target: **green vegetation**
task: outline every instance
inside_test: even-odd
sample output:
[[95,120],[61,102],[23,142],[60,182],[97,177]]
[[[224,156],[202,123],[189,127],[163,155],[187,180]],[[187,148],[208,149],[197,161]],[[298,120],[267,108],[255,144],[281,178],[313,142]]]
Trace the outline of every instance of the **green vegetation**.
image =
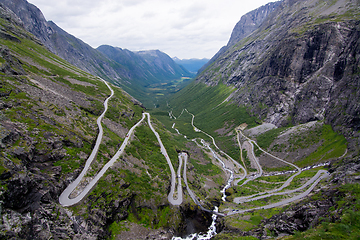
[[282,175],[266,176],[262,176],[256,180],[262,181],[271,182],[277,183],[275,182],[283,182],[287,180],[285,179],[289,178],[289,175],[288,174],[284,174]]
[[[170,132],[177,133],[171,128],[174,122],[176,128],[189,139],[198,138],[203,138],[210,142],[210,138],[200,132],[195,132],[191,124],[192,115],[182,110],[186,108],[190,113],[195,115],[194,125],[198,128],[211,135],[214,136],[219,147],[233,158],[240,161],[239,153],[239,149],[236,142],[230,135],[222,135],[215,132],[217,130],[227,126],[231,128],[234,128],[242,123],[246,123],[250,126],[256,126],[255,118],[250,116],[246,108],[236,106],[224,101],[235,89],[220,83],[216,86],[210,87],[204,84],[192,82],[180,92],[173,95],[167,103],[161,104],[160,109],[155,109],[149,112],[155,117],[161,121]],[[178,119],[170,119],[167,111],[171,111]]]
[[[232,216],[225,219],[226,223],[226,225],[239,230],[242,231],[250,231],[257,228],[262,224],[261,221],[266,218],[269,218],[274,215],[279,213],[281,209],[277,208],[273,208],[271,209],[267,209],[257,210],[250,212],[242,214],[237,214]],[[234,233],[220,233],[213,238],[216,239],[242,239],[244,238],[237,236],[240,234]],[[254,239],[253,237],[249,237],[249,239]]]
[[109,227],[109,231],[111,232],[111,236],[110,239],[115,240],[117,235],[121,233],[122,232],[127,231],[131,230],[130,229],[126,227],[126,223],[122,222],[118,222],[114,221]]
[[217,240],[258,240],[258,238],[251,236],[236,236],[236,234],[226,233],[222,233],[217,235],[212,239]]
[[314,176],[320,170],[325,168],[321,167],[319,168],[314,168],[309,170],[303,171],[297,176],[296,176],[290,184],[286,189],[295,189],[303,185],[306,181]]
[[[2,80],[0,84],[0,92],[6,96],[0,99],[6,106],[1,112],[1,120],[5,120],[11,123],[9,131],[16,128],[16,133],[13,142],[9,141],[1,151],[0,174],[8,171],[7,166],[12,162],[16,167],[24,162],[12,153],[17,149],[22,149],[26,155],[29,150],[36,152],[36,156],[42,157],[37,162],[46,161],[44,165],[39,164],[40,171],[44,176],[43,185],[54,184],[49,182],[66,178],[75,171],[81,169],[90,153],[98,132],[96,120],[104,109],[103,102],[110,94],[109,88],[99,79],[73,66],[51,53],[44,47],[34,42],[29,38],[17,42],[0,39],[0,44],[8,46],[12,57],[19,60],[22,68],[26,71],[27,75],[10,76],[2,75]],[[167,193],[169,170],[165,159],[162,155],[155,136],[146,125],[136,130],[134,144],[130,145],[129,149],[133,148],[134,155],[138,156],[140,161],[132,164],[129,155],[122,156],[116,164],[121,168],[115,166],[107,171],[83,203],[69,208],[76,214],[82,216],[86,219],[91,216],[96,209],[105,209],[114,205],[114,201],[134,198],[135,202],[152,201],[154,206],[162,206]],[[109,103],[109,107],[105,118],[112,121],[108,128],[103,121],[104,137],[96,161],[94,161],[90,175],[96,174],[98,170],[115,152],[123,139],[111,130],[111,126],[122,127],[124,132],[140,120],[143,108],[134,104],[130,96],[121,89],[111,86],[115,93]],[[141,209],[132,212],[137,222],[156,228],[169,226],[167,215],[176,215],[169,207],[165,206],[155,210],[149,219],[145,217],[149,214]],[[183,149],[183,143],[166,132],[160,124],[156,122],[157,128],[173,161],[177,164],[177,154],[176,149]],[[127,230],[121,221],[112,223],[109,229],[114,234]],[[46,92],[55,91],[61,100],[47,98]],[[59,167],[59,176],[52,177],[54,165]],[[5,191],[6,187],[5,181],[1,181],[0,188]],[[2,133],[9,134],[8,130],[0,126]],[[182,84],[188,81],[184,79],[174,84]],[[0,64],[4,63],[6,59],[0,58]],[[42,91],[41,98],[35,94]],[[148,167],[148,174],[143,167]]]
[[345,152],[347,148],[347,142],[344,136],[337,133],[333,131],[330,125],[323,125],[320,138],[322,143],[320,147],[315,151],[301,161],[296,164],[300,166],[305,166],[310,165],[315,163],[342,156]]
[[[286,143],[279,144],[275,144],[271,147],[271,151],[282,152],[295,152],[299,150],[316,147],[316,150],[310,153],[301,160],[295,163],[301,167],[311,165],[342,156],[345,152],[347,148],[347,142],[344,136],[334,132],[331,126],[319,123],[308,129],[294,131],[290,136]],[[289,128],[276,128],[278,129],[273,129],[257,136],[257,142],[262,149],[269,150],[269,148],[280,134]],[[262,153],[259,149],[255,147],[255,152],[256,156],[260,156]]]
[[197,174],[199,174],[207,176],[214,176],[221,173],[222,172],[220,168],[217,166],[211,163],[211,162],[207,164],[201,164],[197,163],[197,161],[191,158],[190,157],[190,162],[195,168]]
[[287,129],[289,128],[285,127],[282,127],[280,128],[275,128],[265,132],[257,136],[256,139],[258,144],[262,149],[267,150],[271,144],[281,133]]
[[[170,171],[167,162],[165,158],[160,151],[160,147],[154,134],[148,126],[142,125],[136,129],[135,135],[138,140],[133,141],[127,146],[125,150],[127,154],[130,154],[135,157],[139,159],[143,159],[146,163],[146,164],[152,168],[162,169],[165,172],[170,174]],[[170,158],[175,166],[178,164],[177,158],[177,154],[176,150],[172,147],[166,148]],[[165,144],[170,145],[166,139],[163,143],[165,147]]]
[[246,169],[250,172],[257,172],[257,169],[256,168],[252,168],[251,165],[250,158],[249,160],[248,154],[246,150],[242,150],[242,153],[243,157],[246,167]]
[[[292,29],[292,32],[297,33],[301,36],[308,31],[311,31],[321,24],[332,22],[340,22],[350,20],[360,19],[360,12],[358,8],[354,7],[344,8],[345,11],[341,13],[337,12],[328,13],[323,15],[319,16],[321,12],[326,12],[328,8],[332,12],[331,8],[338,0],[332,0],[330,1],[318,1],[318,5],[313,11],[309,13],[310,17],[308,21],[304,24],[300,25],[298,28]],[[355,2],[351,4],[359,4]]]
[[194,124],[199,128],[206,132],[213,133],[214,131],[223,127],[225,122],[229,125],[233,124],[238,125],[245,122],[250,126],[256,126],[255,118],[250,116],[245,108],[242,108],[224,101],[235,89],[220,83],[214,87],[210,87],[202,83],[197,83],[193,82],[181,91],[181,94],[176,94],[169,100],[169,106],[174,107],[173,112],[175,116],[179,116],[181,112],[185,107],[191,113],[195,114],[195,120]]

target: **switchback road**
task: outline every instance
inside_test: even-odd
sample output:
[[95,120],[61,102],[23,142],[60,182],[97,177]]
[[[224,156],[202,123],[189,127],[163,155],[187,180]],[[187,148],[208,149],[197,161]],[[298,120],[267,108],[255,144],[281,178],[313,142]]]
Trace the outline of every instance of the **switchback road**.
[[108,103],[109,99],[113,96],[114,92],[106,81],[102,80],[107,86],[110,90],[111,94],[104,102],[104,111],[97,120],[97,124],[99,129],[99,133],[97,137],[95,145],[88,159],[87,160],[83,169],[79,176],[70,184],[66,188],[61,194],[59,198],[59,203],[63,206],[71,206],[78,203],[89,193],[99,180],[104,174],[114,163],[120,156],[123,152],[130,139],[131,135],[136,127],[148,116],[148,124],[151,129],[157,138],[160,145],[161,152],[165,157],[169,166],[171,173],[171,188],[170,193],[168,197],[169,202],[174,205],[179,205],[183,202],[183,197],[181,183],[181,179],[179,179],[177,191],[177,198],[174,197],[175,192],[176,178],[175,172],[169,157],[159,135],[152,126],[149,113],[143,113],[141,120],[134,125],[128,132],[124,140],[119,149],[116,153],[95,176],[81,192],[75,198],[70,198],[71,193],[74,191],[84,177],[94,159],[95,159],[103,137],[103,130],[101,122],[108,108]]

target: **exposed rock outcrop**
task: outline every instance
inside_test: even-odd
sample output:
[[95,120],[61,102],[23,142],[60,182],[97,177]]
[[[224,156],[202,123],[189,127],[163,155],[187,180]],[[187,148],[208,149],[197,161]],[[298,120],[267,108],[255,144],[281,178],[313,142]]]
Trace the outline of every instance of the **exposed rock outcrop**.
[[0,46],[0,57],[6,62],[0,65],[0,72],[1,72],[8,75],[24,75],[26,74],[19,60],[15,58],[15,57],[11,55],[8,48],[4,46]]

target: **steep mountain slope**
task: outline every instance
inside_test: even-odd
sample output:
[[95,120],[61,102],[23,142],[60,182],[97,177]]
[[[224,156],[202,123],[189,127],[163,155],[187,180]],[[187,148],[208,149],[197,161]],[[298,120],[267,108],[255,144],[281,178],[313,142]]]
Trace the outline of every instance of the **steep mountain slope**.
[[[122,50],[110,47],[100,47],[99,51],[93,48],[79,39],[67,33],[51,21],[47,21],[39,9],[25,0],[1,0],[0,2],[9,8],[21,19],[24,24],[25,29],[35,35],[49,50],[70,63],[89,73],[99,76],[121,87],[127,91],[133,96],[146,103],[154,97],[146,91],[146,87],[156,82],[159,83],[168,82],[175,79],[179,79],[184,76],[189,77],[193,76],[187,70],[183,69],[174,62],[164,53],[157,53],[158,57],[154,64],[148,62],[137,53],[133,53],[127,50]],[[109,53],[110,50],[114,50],[114,53]],[[116,60],[107,56],[113,56]],[[104,50],[104,55],[100,50]],[[147,105],[152,106],[152,102]]]
[[235,26],[231,34],[231,36],[227,44],[228,48],[236,44],[244,38],[246,37],[256,30],[271,13],[276,10],[276,8],[281,4],[281,0],[276,2],[271,2],[252,11],[242,16],[240,20]]
[[[89,238],[104,234],[103,222],[93,220],[94,231],[78,230],[68,212],[58,204],[58,197],[64,187],[76,177],[88,154],[96,136],[96,117],[101,113],[103,100],[111,93],[105,84],[97,78],[77,68],[51,53],[41,46],[39,40],[23,29],[23,23],[11,12],[0,4],[0,22],[2,35],[0,41],[1,68],[0,101],[1,114],[0,119],[1,153],[0,157],[1,203],[1,238],[40,239],[51,238],[75,238],[80,237]],[[113,153],[117,144],[124,136],[124,131],[141,116],[142,109],[133,103],[129,95],[117,88],[109,110],[113,112],[123,112],[117,118],[107,115],[104,121],[107,128],[105,135],[107,139],[97,157],[106,160],[109,153]],[[113,101],[118,102],[115,107]],[[123,200],[129,198],[124,195]]]
[[[280,3],[276,10],[269,15],[256,30],[246,37],[221,51],[213,58],[213,62],[199,74],[194,82],[176,94],[163,104],[163,109],[178,118],[184,108],[195,115],[194,123],[196,127],[208,133],[214,137],[218,146],[232,157],[239,157],[236,138],[233,129],[249,129],[244,131],[246,136],[257,141],[260,147],[274,156],[290,161],[301,167],[315,166],[319,164],[330,164],[331,179],[310,197],[296,204],[282,208],[276,208],[271,213],[259,210],[247,215],[225,218],[223,223],[226,230],[213,239],[234,239],[240,236],[255,236],[259,238],[275,237],[313,228],[317,230],[295,235],[293,239],[303,239],[308,235],[314,237],[317,232],[323,237],[327,235],[332,236],[354,237],[360,231],[356,221],[342,221],[350,218],[355,219],[359,214],[360,204],[340,204],[347,199],[357,199],[359,186],[359,148],[360,144],[359,122],[360,66],[359,60],[360,14],[358,1],[318,1],[314,0],[304,1],[288,0]],[[270,155],[261,153],[258,148],[254,154],[267,172],[275,168],[283,170],[285,166],[277,164]],[[228,192],[229,197],[242,197],[252,193],[252,188],[261,189],[267,180],[259,182],[250,187],[233,186]],[[177,130],[193,138],[193,131],[176,119]],[[250,171],[256,179],[256,166],[248,164]],[[354,231],[354,235],[340,229],[341,225]],[[244,165],[250,156],[247,149]],[[230,208],[234,205],[226,203],[224,207]]]
[[[65,32],[54,23],[45,19],[41,11],[35,6],[29,3],[25,0],[18,0],[14,1],[10,0],[2,0],[0,2],[12,10],[22,21],[26,30],[30,32],[40,40],[48,49],[62,58],[84,70],[84,71],[104,77],[108,76],[114,78],[116,78],[121,72],[122,66],[117,66],[113,67],[113,63],[104,56],[79,39]],[[102,68],[98,67],[100,66],[105,66]]]

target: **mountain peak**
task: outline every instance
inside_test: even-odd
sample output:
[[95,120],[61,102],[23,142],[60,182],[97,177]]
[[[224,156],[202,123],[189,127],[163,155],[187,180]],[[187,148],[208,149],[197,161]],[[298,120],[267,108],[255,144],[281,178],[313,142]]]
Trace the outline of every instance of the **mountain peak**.
[[199,74],[204,70],[216,60],[221,54],[225,53],[227,49],[234,45],[249,35],[256,30],[269,15],[280,5],[282,1],[278,1],[276,2],[272,2],[258,8],[243,15],[239,21],[235,26],[231,34],[231,36],[226,46],[224,46],[199,70]]
[[271,2],[252,11],[242,16],[240,20],[235,26],[232,32],[231,36],[227,45],[227,47],[229,47],[235,44],[258,28],[267,17],[280,5],[282,1],[279,1],[275,2]]

